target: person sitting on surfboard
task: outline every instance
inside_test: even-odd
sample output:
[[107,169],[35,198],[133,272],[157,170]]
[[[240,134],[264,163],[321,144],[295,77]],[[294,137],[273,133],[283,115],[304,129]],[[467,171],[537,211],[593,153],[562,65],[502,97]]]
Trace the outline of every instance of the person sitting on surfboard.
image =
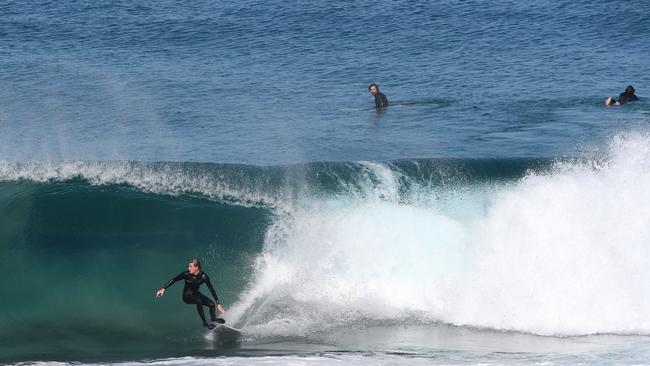
[[384,108],[389,106],[389,103],[387,98],[383,93],[379,91],[379,88],[377,84],[373,83],[369,85],[368,89],[370,93],[374,96],[375,100],[375,105],[377,109],[379,109]]
[[614,105],[615,106],[619,106],[623,104],[640,100],[635,94],[635,88],[631,85],[626,87],[624,92],[620,94],[618,100],[614,99],[610,96],[611,97],[606,98],[605,103],[606,106]]
[[[198,312],[204,326],[210,329],[214,329],[216,325],[206,322],[203,306],[209,307],[211,319],[211,322],[224,323],[224,320],[215,316],[215,308],[221,313],[225,312],[210,281],[209,277],[205,273],[201,271],[201,264],[198,259],[191,259],[188,265],[188,270],[181,273],[170,280],[159,290],[156,293],[156,297],[159,298],[163,296],[166,289],[178,281],[184,280],[185,284],[183,290],[183,301],[187,304],[196,304]],[[200,292],[199,288],[202,284],[206,284],[216,302],[216,308],[214,302]]]

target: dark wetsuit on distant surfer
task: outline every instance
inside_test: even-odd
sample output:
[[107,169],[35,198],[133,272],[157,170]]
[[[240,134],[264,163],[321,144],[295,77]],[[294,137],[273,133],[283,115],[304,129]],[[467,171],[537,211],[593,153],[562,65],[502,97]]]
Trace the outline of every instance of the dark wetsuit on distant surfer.
[[[214,328],[214,325],[207,322],[205,316],[203,306],[209,307],[211,322],[224,323],[223,319],[215,317],[217,308],[222,314],[224,310],[214,288],[211,283],[209,278],[205,273],[200,270],[200,262],[194,258],[189,264],[188,270],[181,273],[168,281],[157,293],[157,297],[161,297],[164,294],[165,290],[180,280],[184,280],[183,297],[183,301],[187,304],[196,304],[198,313],[201,318],[203,325],[209,328]],[[206,284],[216,302],[214,302],[206,296],[201,293],[199,289],[202,284]]]
[[605,101],[605,106],[615,105],[617,106],[636,101],[639,101],[639,98],[635,94],[635,88],[631,85],[626,87],[624,92],[620,94],[618,100],[611,98],[613,97],[608,97]]
[[370,93],[374,96],[375,104],[375,105],[377,109],[381,109],[389,106],[389,103],[387,97],[383,93],[379,91],[379,89],[378,85],[373,83],[369,85],[368,89]]
[[376,108],[383,108],[388,107],[389,104],[386,96],[382,92],[378,92],[375,96],[375,102]]

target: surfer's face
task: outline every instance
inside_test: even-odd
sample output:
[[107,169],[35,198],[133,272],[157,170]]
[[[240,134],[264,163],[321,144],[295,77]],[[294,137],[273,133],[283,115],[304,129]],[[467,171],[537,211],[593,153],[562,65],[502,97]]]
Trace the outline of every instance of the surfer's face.
[[199,271],[199,267],[194,265],[193,263],[189,263],[188,266],[188,271],[192,274],[194,275],[195,274]]
[[376,95],[378,91],[376,86],[371,86],[369,90],[371,91],[369,92],[373,95]]

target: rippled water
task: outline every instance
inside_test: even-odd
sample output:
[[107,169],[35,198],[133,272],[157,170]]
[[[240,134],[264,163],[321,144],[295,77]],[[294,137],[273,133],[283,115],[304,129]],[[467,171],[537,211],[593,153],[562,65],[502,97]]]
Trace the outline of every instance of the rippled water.
[[[616,95],[631,82],[643,98],[650,82],[646,57],[650,50],[650,4],[643,2],[516,1],[374,2],[196,2],[190,4],[171,2],[97,2],[11,2],[0,5],[0,42],[1,155],[8,159],[74,158],[236,162],[263,164],[331,160],[386,160],[417,157],[544,156],[571,155],[599,146],[614,130],[635,129],[648,123],[648,107],[604,110],[602,102],[606,95]],[[371,82],[377,82],[393,104],[385,113],[375,113],[366,87]]]

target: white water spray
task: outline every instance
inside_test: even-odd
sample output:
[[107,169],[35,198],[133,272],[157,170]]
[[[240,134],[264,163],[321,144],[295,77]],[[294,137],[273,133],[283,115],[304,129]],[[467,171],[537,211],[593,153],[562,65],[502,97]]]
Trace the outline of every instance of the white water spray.
[[[265,253],[258,258],[254,282],[231,313],[250,333],[300,335],[326,328],[336,319],[342,324],[354,324],[369,319],[389,321],[404,317],[462,325],[549,335],[567,335],[601,333],[650,333],[650,159],[650,137],[638,135],[614,138],[607,159],[585,163],[559,163],[548,173],[531,173],[515,184],[504,185],[492,193],[486,202],[476,202],[474,215],[455,215],[453,202],[445,203],[444,210],[427,200],[425,204],[401,204],[394,197],[399,182],[392,168],[378,164],[367,165],[379,183],[369,186],[367,195],[339,197],[329,201],[309,202],[268,229]],[[453,196],[464,211],[467,207],[461,196]]]

